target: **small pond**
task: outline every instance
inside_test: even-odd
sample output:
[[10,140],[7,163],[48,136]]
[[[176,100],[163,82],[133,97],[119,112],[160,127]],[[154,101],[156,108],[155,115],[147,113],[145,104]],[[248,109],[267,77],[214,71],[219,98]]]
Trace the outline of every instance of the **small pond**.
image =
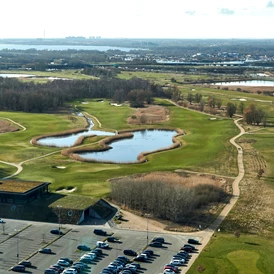
[[24,74],[7,73],[1,74],[0,72],[0,77],[9,78],[17,78],[24,77],[26,78],[30,77],[34,77],[36,75]]
[[167,130],[147,130],[143,131],[137,131],[133,132],[134,136],[130,139],[123,139],[115,141],[108,145],[111,146],[111,149],[105,151],[95,152],[87,152],[75,153],[84,159],[90,160],[94,160],[104,162],[129,163],[133,163],[138,162],[138,155],[143,152],[150,152],[170,147],[173,144],[172,139],[173,136],[177,135],[177,131]]
[[101,136],[114,136],[115,134],[116,133],[96,130],[94,130],[90,129],[94,126],[93,122],[89,119],[88,119],[90,126],[88,130],[86,131],[79,132],[74,134],[70,134],[61,136],[48,137],[42,138],[37,141],[38,144],[44,146],[66,147],[72,147],[75,143],[79,137],[85,136],[86,137],[94,135]]
[[227,82],[211,83],[214,85],[231,86],[257,86],[255,87],[264,86],[274,86],[274,81],[256,80],[250,80],[246,81],[235,81]]

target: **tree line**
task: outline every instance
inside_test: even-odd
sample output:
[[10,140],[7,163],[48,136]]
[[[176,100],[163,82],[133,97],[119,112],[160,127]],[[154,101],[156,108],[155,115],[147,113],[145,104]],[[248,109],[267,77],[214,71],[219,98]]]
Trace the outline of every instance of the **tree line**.
[[120,205],[133,210],[136,210],[142,213],[147,213],[153,215],[153,217],[178,222],[183,222],[196,210],[210,203],[218,202],[222,202],[226,200],[229,195],[220,187],[208,184],[201,184],[197,183],[197,185],[190,187],[185,186],[179,183],[168,183],[160,180],[146,179],[136,180],[128,178],[124,178],[111,183],[111,198]]
[[37,113],[41,113],[50,111],[54,111],[65,106],[66,102],[78,99],[81,100],[91,98],[101,98],[112,99],[116,101],[122,102],[126,100],[129,93],[133,90],[141,90],[156,97],[161,97],[165,96],[165,92],[163,91],[162,87],[149,81],[138,78],[132,78],[128,80],[120,79],[116,78],[112,79],[88,80],[54,80],[54,81],[41,84],[37,84],[33,82],[22,82],[15,78],[4,78],[0,77],[0,111],[20,111]]

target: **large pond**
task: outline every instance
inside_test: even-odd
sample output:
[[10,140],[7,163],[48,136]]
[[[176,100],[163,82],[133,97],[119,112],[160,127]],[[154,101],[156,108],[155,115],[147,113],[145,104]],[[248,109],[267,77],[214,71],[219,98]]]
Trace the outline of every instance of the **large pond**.
[[38,144],[44,146],[66,147],[71,147],[74,145],[78,138],[82,137],[82,136],[86,137],[94,135],[101,136],[111,136],[115,135],[115,133],[96,130],[94,130],[90,129],[94,126],[93,121],[89,120],[90,127],[87,131],[77,132],[79,133],[65,135],[61,136],[48,137],[42,138],[37,141]]
[[161,149],[168,148],[173,144],[172,139],[173,136],[177,135],[177,131],[167,130],[147,130],[143,131],[139,131],[133,132],[134,136],[130,139],[123,139],[110,143],[111,149],[105,151],[97,152],[88,152],[76,153],[82,158],[88,160],[94,160],[104,162],[130,163],[138,162],[138,155],[143,152],[152,152]]
[[213,83],[213,85],[231,86],[264,86],[274,86],[274,81],[256,80],[250,80],[246,81],[237,81],[225,82]]

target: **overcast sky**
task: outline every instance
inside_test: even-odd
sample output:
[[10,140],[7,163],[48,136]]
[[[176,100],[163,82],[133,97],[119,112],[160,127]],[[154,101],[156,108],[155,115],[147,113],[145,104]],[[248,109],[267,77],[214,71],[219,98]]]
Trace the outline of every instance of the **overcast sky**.
[[69,36],[100,36],[104,38],[274,38],[274,0],[76,0],[1,0],[0,33],[0,38],[44,38],[61,38]]

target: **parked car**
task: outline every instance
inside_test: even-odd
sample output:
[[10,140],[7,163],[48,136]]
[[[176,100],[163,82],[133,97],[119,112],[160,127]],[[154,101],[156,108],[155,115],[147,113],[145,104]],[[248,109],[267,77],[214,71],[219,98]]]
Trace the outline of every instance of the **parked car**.
[[97,241],[96,243],[96,247],[105,249],[109,248],[109,245],[106,243],[102,241]]
[[149,249],[145,250],[141,253],[149,254],[150,256],[154,255],[154,251]]
[[180,271],[178,267],[173,264],[167,264],[164,266],[164,270],[167,269],[171,269],[176,273],[178,273]]
[[191,238],[192,239],[188,239],[188,243],[190,244],[194,244],[198,245],[201,243],[199,241]]
[[13,266],[11,269],[12,271],[19,272],[25,272],[25,266],[21,265],[15,265],[17,266]]
[[60,260],[64,260],[68,262],[70,263],[68,264],[73,264],[73,260],[69,259],[71,258],[64,257],[60,257]]
[[152,242],[157,242],[164,243],[165,241],[166,240],[162,237],[157,237],[153,238]]
[[89,251],[92,249],[86,245],[78,245],[77,248],[78,250],[85,251]]
[[57,264],[61,266],[67,267],[71,265],[70,264],[68,261],[62,260],[61,259],[57,261]]
[[0,223],[4,223],[6,222],[2,219],[0,219]]
[[145,262],[146,261],[145,257],[139,255],[133,259],[135,260],[133,261]]
[[192,249],[193,251],[196,250],[196,247],[192,245],[188,244],[185,244],[184,247],[188,247]]
[[28,267],[32,266],[32,263],[28,260],[24,260],[20,262],[19,261],[18,265],[22,265],[26,267]]
[[40,253],[49,254],[53,253],[51,252],[53,251],[49,248],[43,248],[39,250]]
[[94,234],[104,236],[108,235],[107,234],[107,232],[101,229],[94,229],[93,233],[94,231]]
[[170,269],[166,269],[166,271],[165,269],[163,273],[166,274],[175,274],[175,272],[174,271]]
[[183,250],[189,253],[193,252],[193,249],[190,247],[183,247],[179,250]]
[[127,263],[131,260],[125,256],[121,255],[116,258],[124,261],[126,262],[124,263]]
[[149,246],[154,247],[162,247],[162,243],[160,242],[151,242],[150,241]]
[[50,230],[51,235],[52,234],[63,235],[64,234],[61,230],[57,229],[54,229]]
[[109,236],[107,239],[108,242],[120,242],[119,239],[113,236]]
[[100,248],[96,248],[93,250],[91,251],[94,252],[98,255],[102,255],[103,253],[103,252]]
[[122,252],[126,255],[131,256],[137,256],[137,252],[133,250],[129,249],[126,249]]
[[138,263],[133,262],[129,264],[136,266],[138,270],[139,269],[142,268],[140,267],[142,266]]
[[73,265],[77,265],[81,267],[81,269],[85,269],[89,267],[88,266],[86,263],[80,262],[76,262],[74,263],[73,264]]
[[57,271],[53,269],[49,268],[45,270],[44,273],[45,274],[58,274],[58,271]]
[[62,273],[60,272],[64,271],[64,267],[61,266],[57,264],[54,264],[52,265],[48,268],[56,270],[58,273]]

